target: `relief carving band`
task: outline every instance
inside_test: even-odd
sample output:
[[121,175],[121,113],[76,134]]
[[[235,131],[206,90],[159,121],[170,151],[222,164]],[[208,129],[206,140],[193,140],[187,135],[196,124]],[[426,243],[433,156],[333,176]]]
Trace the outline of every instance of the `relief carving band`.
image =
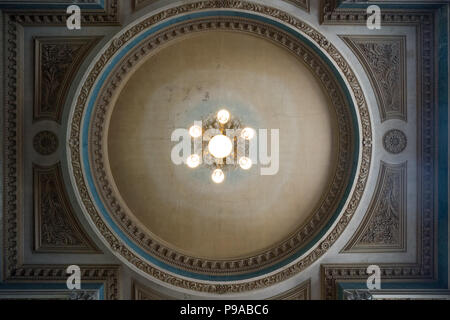
[[390,119],[401,119],[406,121],[407,117],[406,102],[406,74],[405,37],[379,36],[341,36],[356,55],[361,62],[366,71],[375,90],[377,101],[378,102],[382,121]]
[[35,91],[34,114],[34,120],[38,120],[47,119],[59,122],[61,121],[61,116],[67,93],[74,76],[84,59],[98,39],[91,37],[78,38],[72,37],[64,37],[54,38],[43,37],[35,39]]
[[406,234],[406,226],[405,222],[406,210],[406,172],[407,162],[397,165],[381,162],[380,172],[374,197],[366,215],[355,235],[350,241],[345,250],[351,252],[402,251],[406,251],[406,244],[405,240]]
[[[310,266],[330,248],[344,230],[357,208],[365,187],[370,166],[372,150],[372,133],[370,115],[362,89],[352,69],[334,46],[322,35],[304,22],[276,9],[245,1],[205,1],[181,6],[175,10],[169,10],[149,17],[116,38],[110,43],[82,85],[71,116],[70,137],[70,151],[72,172],[87,214],[115,252],[136,268],[146,273],[150,279],[155,278],[171,285],[205,293],[220,294],[241,293],[273,285],[291,277]],[[251,271],[276,263],[302,245],[302,241],[314,236],[329,214],[335,210],[319,209],[313,213],[315,217],[302,226],[300,231],[281,243],[278,247],[239,259],[207,259],[178,252],[142,231],[134,218],[129,218],[129,210],[117,196],[117,192],[111,188],[108,170],[108,165],[105,161],[104,150],[98,149],[107,140],[102,137],[107,119],[105,115],[113,105],[111,98],[117,96],[115,91],[128,70],[144,56],[165,42],[190,33],[194,36],[197,31],[219,32],[227,29],[233,31],[226,34],[253,33],[255,39],[267,38],[300,59],[313,73],[336,108],[334,112],[337,122],[336,128],[340,130],[338,149],[342,153],[337,157],[335,170],[342,173],[331,176],[346,185],[354,183],[356,187],[349,193],[348,207],[341,207],[342,216],[335,216],[338,220],[336,225],[323,239],[318,237],[312,241],[319,240],[310,251],[294,263],[264,278],[238,282],[209,283],[192,279],[179,278],[151,265],[130,249],[111,230],[100,215],[111,213],[124,232],[121,237],[133,237],[136,244],[154,257],[179,269],[183,269],[196,277],[201,274],[211,277],[227,277],[233,273],[238,277],[245,277]],[[282,19],[293,26],[298,32],[303,33],[313,40],[313,46],[318,46],[328,54],[329,59],[334,60],[349,83],[349,87],[336,86],[336,75],[326,71],[330,65],[316,58],[316,54],[282,28],[259,22],[255,19],[227,17],[223,14],[219,17],[193,19],[167,28],[143,41],[112,70],[109,78],[98,95],[91,98],[89,92],[97,87],[96,80],[117,52],[127,47],[127,42],[156,23],[182,12],[211,9],[218,7],[257,12]],[[359,150],[361,156],[359,161],[348,161],[355,154],[354,133],[356,124],[348,117],[350,111],[341,92],[345,90],[350,90],[355,98],[355,111],[361,120],[360,135],[362,143]],[[91,199],[82,172],[86,172],[81,162],[85,155],[81,152],[89,142],[92,146],[89,161],[101,199]],[[93,121],[90,125],[83,116],[87,103],[98,98],[92,117]],[[342,188],[331,184],[325,189],[338,199],[342,196]],[[352,180],[348,180],[348,165],[360,163]],[[94,202],[103,201],[109,209],[99,213]],[[91,135],[81,134],[80,129],[88,125]],[[337,205],[334,200],[322,204],[331,208]],[[121,134],[117,129],[113,133]]]
[[82,228],[74,214],[65,192],[62,180],[60,164],[49,167],[33,166],[34,186],[34,195],[35,205],[34,209],[35,221],[35,251],[40,252],[98,252],[98,250]]
[[[189,30],[189,33],[195,34],[196,30],[215,32],[219,29],[241,33],[245,30],[259,37],[273,39],[281,43],[304,61],[305,65],[311,68],[329,94],[336,113],[340,115],[337,119],[337,127],[339,143],[336,171],[332,176],[328,193],[320,203],[305,223],[299,226],[295,233],[280,243],[250,255],[226,259],[209,259],[183,253],[153,238],[150,234],[146,233],[134,219],[122,219],[126,215],[132,215],[125,204],[121,204],[111,183],[110,174],[104,169],[108,167],[102,146],[105,142],[107,136],[104,123],[106,118],[104,114],[114,105],[111,101],[120,79],[125,78],[123,74],[127,72],[141,59],[144,51],[138,47],[133,53],[134,61],[123,61],[121,66],[117,67],[116,75],[112,76],[109,84],[100,94],[98,98],[100,102],[95,109],[95,123],[92,127],[92,142],[93,146],[92,161],[95,165],[96,174],[105,203],[113,213],[119,224],[140,246],[153,255],[174,266],[191,271],[208,274],[242,274],[257,270],[261,270],[266,266],[280,262],[283,258],[299,249],[311,238],[330,216],[338,201],[344,187],[348,180],[350,169],[350,160],[352,147],[351,140],[354,133],[350,120],[349,107],[343,99],[336,81],[323,63],[313,53],[308,47],[287,34],[269,26],[261,25],[252,19],[234,19],[230,17],[200,19],[187,22],[176,27],[176,34],[169,39],[183,36],[182,30]],[[124,122],[125,114],[130,114],[129,106],[126,113],[119,118]],[[150,37],[147,42],[152,44],[154,40]],[[155,38],[165,37],[163,33]],[[173,33],[170,28],[166,33]],[[146,41],[141,46],[146,47]],[[119,131],[115,130],[112,134]]]
[[310,300],[311,298],[311,281],[310,279],[306,281],[305,281],[291,289],[278,295],[271,297],[270,300]]
[[[289,319],[273,307],[273,300],[344,300],[449,299],[449,233],[448,100],[450,28],[450,2],[446,0],[49,0],[0,0],[1,127],[0,292],[0,300],[185,300],[190,315],[212,315],[211,309],[191,300],[250,300],[267,308],[272,318]],[[167,308],[167,303],[151,301],[151,315],[161,307],[169,320],[183,316],[180,308]]]

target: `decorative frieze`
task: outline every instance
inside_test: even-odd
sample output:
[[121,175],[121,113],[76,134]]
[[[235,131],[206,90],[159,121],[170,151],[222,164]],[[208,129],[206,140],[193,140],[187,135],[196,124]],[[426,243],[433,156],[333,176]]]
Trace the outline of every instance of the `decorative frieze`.
[[310,300],[311,298],[311,280],[309,279],[305,281],[291,289],[278,295],[271,297],[270,300]]
[[343,36],[341,37],[353,51],[363,66],[374,88],[382,122],[389,119],[400,119],[406,121],[407,117],[406,98],[406,61],[405,48],[406,38],[402,36],[366,36]]
[[398,154],[402,152],[406,149],[407,145],[407,138],[405,134],[400,130],[396,129],[392,129],[387,132],[386,133],[383,137],[383,146],[385,150],[392,154]]
[[[4,242],[2,250],[3,257],[2,262],[3,281],[7,282],[36,283],[64,283],[67,279],[66,269],[68,265],[55,265],[23,264],[21,257],[24,245],[22,236],[23,228],[21,216],[23,215],[22,196],[23,159],[22,155],[23,143],[22,137],[23,127],[23,78],[20,74],[23,63],[22,59],[23,53],[23,24],[29,25],[35,24],[48,25],[65,23],[66,13],[50,12],[46,15],[39,11],[23,13],[15,11],[5,11],[4,19],[5,69],[5,98],[3,111],[4,148],[3,161],[5,170],[3,179],[4,185],[3,220]],[[81,269],[81,278],[92,283],[98,283],[103,285],[105,299],[120,299],[119,276],[120,267],[116,265],[100,265],[79,265]],[[84,15],[83,20],[87,24],[95,23],[98,19],[102,20],[101,13],[92,15]],[[117,5],[117,0],[106,0],[106,6]],[[110,15],[111,20],[117,21],[117,11]]]
[[[66,21],[69,16],[66,11],[66,7],[62,7],[61,9],[55,9],[50,6],[46,9],[46,5],[41,3],[39,7],[33,10],[25,10],[19,2],[13,6],[11,4],[3,11],[9,15],[10,15],[11,21],[18,23],[23,26],[31,26],[42,25],[40,26],[66,25]],[[81,26],[98,25],[106,25],[108,26],[119,25],[119,12],[120,0],[104,0],[103,9],[87,8],[81,10]],[[73,1],[67,1],[67,5],[73,4]],[[89,2],[85,0],[77,1],[80,2]]]
[[136,281],[133,281],[132,286],[132,300],[176,300],[153,289],[143,285]]
[[293,4],[299,7],[300,8],[304,9],[305,11],[309,12],[310,8],[310,0],[283,0],[285,1]]
[[56,134],[50,131],[46,130],[38,133],[34,136],[33,141],[33,146],[35,151],[41,155],[47,156],[52,154],[56,152],[59,143]]
[[[418,218],[421,227],[419,231],[420,235],[416,263],[402,264],[398,263],[390,265],[380,264],[383,278],[406,281],[411,280],[415,281],[419,280],[424,281],[434,280],[436,276],[435,268],[437,261],[435,250],[436,229],[434,225],[437,218],[435,207],[435,176],[436,172],[435,149],[435,122],[436,116],[435,99],[435,42],[434,23],[435,9],[431,7],[425,7],[421,10],[397,9],[384,9],[381,13],[381,23],[386,26],[415,26],[418,42],[417,63],[419,87],[418,103],[422,106],[417,114],[417,124],[420,129],[418,144],[419,148],[417,158],[419,183],[417,191],[418,197]],[[342,280],[353,281],[360,279],[367,279],[365,269],[356,265],[350,266],[346,264],[322,265],[322,297],[326,299],[336,299],[337,283]],[[365,25],[368,17],[366,10],[362,9],[338,8],[338,0],[321,0],[320,17],[321,23],[329,25]]]
[[[271,7],[246,1],[226,1],[201,1],[173,8],[157,13],[134,26],[113,40],[88,76],[81,89],[81,93],[77,100],[72,119],[70,135],[71,161],[72,173],[84,205],[90,217],[114,251],[121,255],[137,268],[151,276],[172,285],[192,290],[217,294],[222,294],[248,291],[266,287],[284,280],[303,270],[323,255],[336,240],[343,231],[353,215],[358,205],[365,187],[370,166],[372,149],[372,130],[369,112],[362,89],[351,68],[335,47],[322,35],[310,26],[287,13]],[[93,84],[111,57],[123,46],[138,33],[155,24],[180,14],[202,10],[208,10],[214,8],[229,8],[263,14],[270,18],[282,20],[306,35],[334,60],[348,83],[357,104],[356,109],[361,120],[360,136],[362,141],[360,166],[355,178],[355,188],[349,196],[348,207],[344,208],[344,212],[328,235],[315,245],[314,249],[294,264],[264,278],[236,283],[215,284],[179,278],[147,263],[130,250],[109,229],[98,213],[86,187],[82,169],[80,154],[79,130],[83,116],[83,109]],[[181,28],[177,27],[180,32],[172,32],[166,36],[162,35],[142,48],[140,52],[147,52],[163,41],[195,29],[188,26]],[[200,27],[231,28],[239,29],[240,23],[226,23],[204,22]],[[300,49],[295,43],[284,37],[278,37],[283,44],[295,53]],[[246,22],[244,31],[262,31],[262,35],[271,35],[266,26],[259,28],[252,27]],[[319,80],[329,81],[329,78],[324,75]],[[307,60],[311,60],[311,54],[303,55]],[[318,64],[309,64],[311,68],[317,69]],[[134,58],[130,56],[125,63],[131,62]],[[177,263],[186,263],[184,259]],[[195,263],[194,267],[202,267]],[[223,267],[219,264],[213,267]],[[107,96],[113,91],[106,92]],[[287,244],[288,249],[292,244]],[[162,249],[162,254],[167,253]],[[332,92],[333,96],[338,93]],[[117,203],[113,205],[117,208]]]
[[369,252],[406,251],[406,198],[407,190],[406,177],[407,163],[397,164],[389,164],[381,161],[380,166],[380,171],[374,195],[368,210],[361,224],[343,251],[348,252]]
[[98,252],[97,248],[80,225],[73,211],[65,191],[60,165],[57,164],[50,167],[33,166],[34,194],[35,237],[35,242],[34,247],[36,252],[56,252],[61,253]]
[[34,111],[33,116],[34,120],[41,120],[46,119],[60,122],[63,109],[68,90],[77,71],[80,65],[93,46],[97,42],[98,38],[88,37],[70,37],[53,37],[51,38],[45,37],[35,39],[35,92]]

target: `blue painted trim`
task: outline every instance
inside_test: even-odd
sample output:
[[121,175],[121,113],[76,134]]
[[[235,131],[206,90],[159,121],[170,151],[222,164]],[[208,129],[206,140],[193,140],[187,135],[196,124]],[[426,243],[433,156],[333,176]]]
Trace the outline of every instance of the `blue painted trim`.
[[449,142],[448,137],[449,133],[448,129],[448,88],[449,84],[448,73],[448,54],[449,56],[448,29],[449,19],[447,10],[448,6],[444,6],[439,9],[437,17],[439,29],[438,32],[438,56],[437,60],[438,68],[438,154],[438,267],[439,281],[441,286],[447,288],[448,284],[448,216],[449,212],[448,203],[448,179],[449,175],[448,166],[448,146]]
[[[351,96],[344,81],[337,70],[332,63],[312,42],[299,33],[276,21],[260,16],[254,14],[232,11],[209,11],[189,14],[169,20],[147,30],[127,44],[114,58],[108,65],[100,77],[93,90],[87,106],[84,121],[82,128],[82,161],[84,166],[88,186],[93,196],[94,201],[104,219],[119,237],[131,248],[139,255],[156,266],[179,275],[201,280],[218,281],[230,281],[241,280],[263,275],[278,269],[288,264],[298,258],[313,246],[328,230],[338,216],[350,192],[352,183],[356,174],[359,151],[359,133],[356,112],[356,108],[352,101]],[[327,64],[336,76],[349,103],[350,104],[355,135],[354,146],[355,151],[353,156],[351,177],[345,191],[345,194],[334,214],[320,233],[299,251],[282,261],[274,265],[258,271],[239,275],[219,276],[201,274],[179,269],[168,264],[150,255],[138,246],[124,234],[111,217],[102,202],[95,186],[89,161],[88,135],[93,108],[97,97],[103,84],[111,73],[115,65],[132,49],[152,34],[169,26],[180,22],[197,18],[209,17],[211,16],[230,16],[243,17],[261,21],[270,24],[287,32],[293,36],[299,39],[317,53]]]

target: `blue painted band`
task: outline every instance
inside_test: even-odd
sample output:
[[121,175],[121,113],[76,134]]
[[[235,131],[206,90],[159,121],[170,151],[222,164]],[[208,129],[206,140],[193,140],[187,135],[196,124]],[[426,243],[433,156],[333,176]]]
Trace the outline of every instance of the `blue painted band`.
[[[120,237],[122,241],[139,255],[149,262],[158,267],[179,275],[201,280],[218,281],[233,281],[246,279],[263,275],[278,269],[288,264],[298,258],[313,246],[327,231],[337,218],[350,192],[352,183],[356,174],[359,151],[359,134],[356,110],[345,82],[331,61],[308,39],[299,33],[276,21],[260,16],[253,14],[234,11],[209,11],[189,14],[166,21],[145,31],[130,42],[115,56],[102,73],[94,87],[86,108],[84,119],[82,126],[82,141],[81,145],[82,159],[88,186],[101,215],[113,231]],[[198,18],[211,17],[213,16],[229,16],[242,17],[257,20],[274,26],[285,31],[300,40],[314,50],[333,72],[338,80],[341,87],[350,106],[352,117],[352,124],[355,135],[354,140],[354,151],[352,163],[351,176],[344,195],[338,207],[324,228],[310,242],[295,253],[282,261],[271,266],[258,271],[237,275],[207,275],[188,271],[177,268],[166,263],[149,254],[133,242],[117,225],[112,218],[102,202],[95,185],[90,164],[88,143],[90,123],[95,102],[102,86],[111,73],[117,63],[131,50],[136,46],[154,33],[172,25],[180,22]]]

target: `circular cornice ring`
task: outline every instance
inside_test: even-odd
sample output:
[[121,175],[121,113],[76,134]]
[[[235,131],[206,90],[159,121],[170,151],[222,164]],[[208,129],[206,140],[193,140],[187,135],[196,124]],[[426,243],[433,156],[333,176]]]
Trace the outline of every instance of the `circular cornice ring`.
[[[371,143],[372,139],[370,119],[365,99],[361,88],[348,64],[337,51],[322,35],[306,24],[282,11],[261,5],[243,1],[202,1],[166,10],[148,18],[134,25],[112,41],[91,70],[82,87],[72,113],[69,131],[69,150],[73,180],[86,212],[108,245],[126,262],[142,272],[167,283],[188,289],[218,294],[245,291],[268,286],[292,276],[308,266],[325,253],[342,232],[352,216],[359,202],[364,189],[369,169],[372,149]],[[360,148],[360,158],[352,164],[354,171],[359,167],[354,186],[350,182],[346,191],[350,199],[345,209],[337,211],[332,221],[336,220],[332,229],[324,239],[324,234],[317,235],[319,240],[299,254],[283,265],[259,274],[250,274],[247,278],[263,277],[243,282],[233,283],[236,277],[217,277],[206,275],[195,277],[202,281],[194,280],[191,273],[180,273],[177,269],[154,260],[150,263],[141,257],[140,248],[130,241],[124,241],[111,218],[104,215],[107,211],[95,189],[95,182],[86,179],[85,170],[90,168],[90,159],[87,151],[89,126],[85,127],[85,119],[91,119],[96,97],[101,91],[99,80],[105,81],[105,71],[111,71],[111,62],[125,53],[120,51],[131,45],[140,43],[145,37],[145,32],[154,29],[160,30],[168,27],[175,22],[180,23],[181,17],[177,20],[171,18],[184,13],[198,11],[199,19],[209,15],[213,17],[234,17],[240,14],[236,11],[203,11],[216,8],[233,8],[245,12],[246,19],[265,20],[264,22],[275,24],[278,28],[314,43],[317,52],[324,59],[331,57],[334,61],[333,66],[339,67],[339,74],[345,77],[347,84],[341,80],[341,86],[351,90],[357,105],[356,111],[362,127],[358,129],[361,141],[355,141],[357,148]],[[160,38],[155,38],[156,44],[175,36],[177,32],[173,30]],[[231,281],[221,285],[214,281]],[[186,20],[193,20],[195,14],[191,14]],[[321,229],[327,231],[333,224],[329,222],[327,228]],[[295,42],[290,41],[286,46],[294,46]],[[212,25],[212,27],[221,27],[221,23]],[[347,100],[352,101],[349,94],[347,92]],[[278,41],[287,41],[282,36]],[[263,274],[274,272],[269,277]],[[279,20],[291,26],[282,25]],[[114,92],[105,90],[111,96]],[[139,59],[131,55],[127,58]],[[310,67],[317,68],[314,62]],[[253,13],[265,14],[264,17]],[[164,26],[158,24],[164,20]],[[335,90],[336,98],[340,95]],[[100,104],[99,109],[106,108]],[[97,124],[102,131],[101,124]]]
[[396,129],[392,129],[392,130],[387,131],[383,137],[383,145],[386,151],[387,151],[392,154],[398,154],[402,152],[406,149],[407,143],[407,138],[405,134],[405,133],[400,130]]

